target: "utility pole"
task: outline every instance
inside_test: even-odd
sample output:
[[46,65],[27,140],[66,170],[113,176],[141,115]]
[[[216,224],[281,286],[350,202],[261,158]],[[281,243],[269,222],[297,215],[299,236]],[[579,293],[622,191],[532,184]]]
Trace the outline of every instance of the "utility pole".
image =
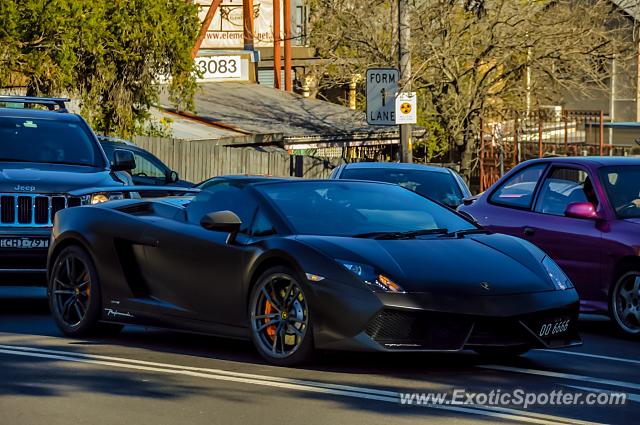
[[[398,36],[399,46],[398,50],[399,54],[400,88],[403,92],[411,90],[411,69],[410,32],[410,20],[408,0],[398,0]],[[400,158],[401,162],[412,163],[412,124],[403,124],[399,126],[400,128]]]
[[284,86],[286,91],[291,92],[293,91],[292,84],[292,47],[291,40],[292,36],[291,19],[291,0],[283,0],[284,26],[284,80],[285,78]]
[[243,0],[243,36],[244,50],[253,51],[254,49],[254,7],[253,0]]
[[[617,75],[616,64],[616,60],[614,57],[611,62],[610,91],[609,114],[609,120],[612,124],[615,120],[616,114],[616,97],[616,79]],[[611,156],[613,151],[612,147],[613,143],[613,127],[611,126],[608,130],[608,135],[609,155]]]
[[273,0],[273,20],[274,42],[274,48],[273,52],[274,60],[274,87],[280,90],[282,89],[281,80],[281,31],[280,27],[281,21],[281,15],[280,0]]

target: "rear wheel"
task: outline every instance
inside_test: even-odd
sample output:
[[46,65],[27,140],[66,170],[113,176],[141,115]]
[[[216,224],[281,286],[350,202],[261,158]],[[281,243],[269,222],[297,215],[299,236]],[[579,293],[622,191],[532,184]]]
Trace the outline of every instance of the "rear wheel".
[[251,336],[254,344],[261,355],[270,363],[286,366],[292,366],[308,362],[312,358],[314,349],[313,345],[312,324],[306,295],[294,271],[286,267],[276,267],[266,271],[259,279],[253,289],[250,299],[249,307]]
[[640,335],[640,271],[627,271],[620,276],[616,282],[610,294],[610,316],[619,331],[627,335],[636,336]]
[[96,269],[90,256],[83,248],[74,245],[64,249],[54,261],[50,276],[49,287],[49,302],[54,320],[61,331],[68,336],[76,337],[87,336],[91,334],[108,333],[115,333],[122,329],[122,325],[110,324],[99,324],[101,304],[101,289],[97,277]]
[[529,346],[510,346],[508,347],[480,347],[473,349],[477,353],[485,357],[490,358],[505,359],[519,356],[524,354],[531,350]]

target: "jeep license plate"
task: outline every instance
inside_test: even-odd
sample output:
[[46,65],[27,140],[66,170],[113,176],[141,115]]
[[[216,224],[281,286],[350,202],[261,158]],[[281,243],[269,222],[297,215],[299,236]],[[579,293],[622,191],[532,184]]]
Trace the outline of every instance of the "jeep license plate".
[[48,249],[49,245],[49,239],[41,238],[0,238],[0,248],[5,249]]

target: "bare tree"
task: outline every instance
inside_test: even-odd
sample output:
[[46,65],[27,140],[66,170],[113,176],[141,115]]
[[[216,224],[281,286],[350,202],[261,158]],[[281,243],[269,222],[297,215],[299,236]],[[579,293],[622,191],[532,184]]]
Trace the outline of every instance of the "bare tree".
[[[462,173],[468,178],[471,172],[480,118],[484,114],[497,114],[510,110],[524,108],[529,97],[533,106],[555,101],[568,92],[593,93],[594,89],[605,88],[609,72],[608,65],[611,59],[631,54],[631,44],[625,37],[627,29],[620,25],[620,15],[609,0],[565,0],[547,1],[489,0],[414,0],[412,6],[412,33],[413,89],[419,91],[421,123],[434,125],[440,129],[446,145],[458,150]],[[363,2],[355,0],[312,0],[313,13],[311,42],[328,62],[315,70],[331,83],[363,71],[368,66],[377,65],[395,66],[396,60],[393,9],[394,0]],[[525,83],[529,72],[531,84]]]

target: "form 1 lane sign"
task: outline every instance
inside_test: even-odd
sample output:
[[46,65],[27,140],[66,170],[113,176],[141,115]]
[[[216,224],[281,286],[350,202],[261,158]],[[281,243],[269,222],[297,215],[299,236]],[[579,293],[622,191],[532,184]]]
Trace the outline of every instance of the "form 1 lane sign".
[[397,69],[389,68],[372,68],[367,70],[366,79],[367,119],[368,124],[373,125],[396,125],[396,117],[395,98],[398,91],[399,73]]

